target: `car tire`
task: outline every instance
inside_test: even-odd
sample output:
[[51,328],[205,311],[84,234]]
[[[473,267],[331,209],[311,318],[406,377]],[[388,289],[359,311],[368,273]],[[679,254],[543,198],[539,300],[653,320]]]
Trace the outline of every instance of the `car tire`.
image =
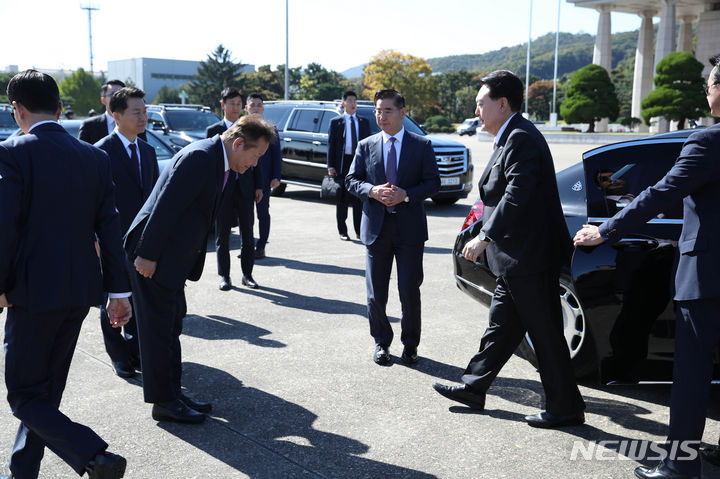
[[436,205],[441,206],[448,206],[453,204],[457,202],[459,198],[432,198],[432,200]]
[[281,183],[278,187],[272,189],[271,192],[271,196],[278,197],[282,196],[285,193],[287,185],[285,183]]
[[[575,292],[570,278],[562,276],[560,280],[560,297],[563,314],[563,326],[565,338],[570,352],[573,369],[576,378],[582,378],[599,373],[599,364],[591,332],[581,303]],[[528,335],[526,334],[516,352],[521,357],[525,359],[537,368],[538,364],[534,349]]]

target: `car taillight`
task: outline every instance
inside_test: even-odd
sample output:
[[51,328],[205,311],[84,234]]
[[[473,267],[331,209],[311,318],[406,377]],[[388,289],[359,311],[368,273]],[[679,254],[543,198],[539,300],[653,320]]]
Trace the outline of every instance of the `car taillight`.
[[473,205],[462,226],[461,230],[465,229],[477,221],[482,218],[484,206],[482,201],[479,197]]

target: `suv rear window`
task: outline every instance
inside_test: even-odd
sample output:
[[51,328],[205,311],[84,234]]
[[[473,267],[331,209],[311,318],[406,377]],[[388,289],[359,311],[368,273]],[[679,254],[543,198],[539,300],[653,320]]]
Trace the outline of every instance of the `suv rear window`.
[[192,130],[204,130],[211,125],[219,121],[219,117],[212,112],[200,110],[166,110],[166,115],[168,126],[171,130],[179,131]]
[[296,110],[292,118],[288,129],[295,131],[317,132],[321,116],[323,112],[320,110],[296,109]]

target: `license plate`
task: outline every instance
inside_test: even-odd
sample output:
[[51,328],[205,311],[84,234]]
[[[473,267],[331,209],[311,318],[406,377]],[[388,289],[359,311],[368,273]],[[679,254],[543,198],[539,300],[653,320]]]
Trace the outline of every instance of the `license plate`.
[[460,178],[458,177],[441,177],[441,186],[445,186],[458,185],[460,184]]

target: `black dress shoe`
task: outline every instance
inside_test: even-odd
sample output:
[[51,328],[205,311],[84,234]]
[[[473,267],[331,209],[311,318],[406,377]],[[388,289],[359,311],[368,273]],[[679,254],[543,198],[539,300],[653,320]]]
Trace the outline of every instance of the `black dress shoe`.
[[190,398],[184,394],[180,394],[180,400],[193,410],[204,413],[209,413],[212,409],[212,405],[208,402],[196,401]]
[[152,416],[156,421],[171,421],[185,423],[202,423],[205,419],[205,415],[189,407],[180,399],[161,403],[153,403]]
[[241,279],[242,284],[250,288],[254,289],[258,289],[259,287],[258,283],[250,276],[243,275],[242,280]]
[[130,378],[135,377],[137,373],[128,360],[113,362],[113,367],[117,376],[124,378]]
[[575,426],[584,424],[585,420],[584,413],[582,412],[571,415],[561,415],[563,416],[556,415],[546,412],[542,412],[534,415],[529,415],[525,417],[526,422],[532,427],[543,428],[554,428],[566,426]]
[[265,253],[265,249],[264,248],[262,249],[256,249],[254,253],[254,259],[262,259],[266,257]]
[[385,346],[380,344],[376,346],[375,351],[373,355],[373,360],[376,364],[381,365],[387,365],[390,361],[389,349]]
[[669,467],[666,463],[660,462],[654,468],[638,467],[634,470],[636,476],[641,479],[698,479],[698,476],[688,476],[675,471]]
[[720,448],[713,447],[711,448],[707,448],[700,450],[700,454],[703,459],[709,463],[717,467],[720,467]]
[[438,393],[447,398],[461,403],[471,408],[471,409],[480,411],[484,409],[486,397],[485,393],[474,392],[465,384],[461,385],[449,386],[434,382],[433,387]]
[[106,451],[96,455],[86,466],[85,469],[88,474],[90,479],[118,479],[123,477],[126,469],[126,459],[123,457]]
[[140,358],[137,356],[131,355],[129,358],[129,362],[133,369],[137,371],[142,371]]
[[232,289],[232,283],[230,277],[226,276],[223,276],[219,284],[219,289],[222,291],[227,291]]
[[418,361],[417,347],[406,346],[403,350],[401,357],[402,361],[406,364],[411,365],[417,363]]
[[340,234],[339,236],[341,240],[346,241],[350,241],[350,239],[348,235],[346,234]]

